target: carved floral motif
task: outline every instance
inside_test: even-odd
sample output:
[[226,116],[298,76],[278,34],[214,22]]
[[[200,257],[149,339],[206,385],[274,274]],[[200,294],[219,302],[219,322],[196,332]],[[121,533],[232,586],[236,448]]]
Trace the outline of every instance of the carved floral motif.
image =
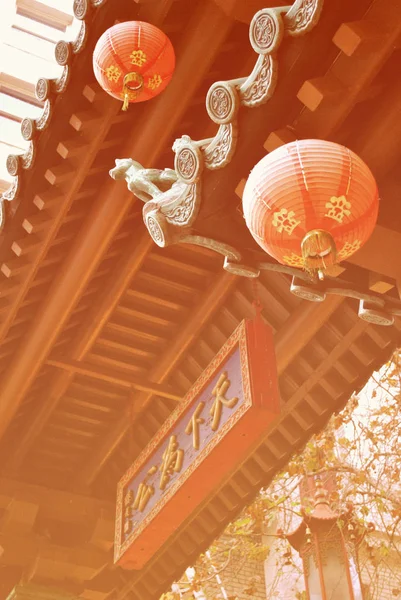
[[205,166],[209,169],[217,169],[222,168],[229,163],[235,150],[237,135],[237,127],[232,124],[220,126],[218,134],[204,150],[204,156]]
[[194,152],[189,148],[183,148],[177,156],[177,168],[178,172],[182,179],[189,180],[193,178],[195,174],[198,162]]
[[12,155],[10,154],[7,158],[6,163],[6,167],[8,172],[11,176],[15,176],[18,174],[20,162],[19,161],[19,157],[16,155]]
[[24,139],[27,141],[31,140],[33,136],[35,131],[35,127],[34,122],[32,119],[28,118],[24,118],[21,123],[21,133]]
[[50,121],[51,115],[51,104],[50,100],[46,100],[42,114],[39,118],[35,120],[36,128],[37,130],[41,131],[45,129],[48,125]]
[[70,44],[64,41],[60,41],[56,44],[55,51],[55,56],[56,60],[59,65],[64,66],[68,63],[71,57],[71,48]]
[[155,243],[160,246],[164,246],[164,237],[163,232],[158,222],[151,216],[149,216],[146,220],[146,224],[150,234]]
[[80,29],[76,39],[72,42],[72,47],[74,55],[75,54],[77,54],[81,52],[85,46],[87,38],[88,33],[88,29],[86,21],[82,21]]
[[88,0],[74,0],[73,9],[74,14],[77,19],[82,20],[87,16],[87,13],[89,9],[89,5]]
[[44,78],[40,78],[37,82],[35,89],[35,92],[37,99],[43,102],[47,99],[50,93],[50,83],[48,79]]
[[257,17],[253,23],[251,34],[257,45],[260,49],[267,50],[273,44],[275,37],[277,29],[276,24],[274,20],[271,15],[264,12]]
[[193,212],[195,207],[196,198],[195,197],[196,190],[196,186],[192,185],[189,189],[186,195],[184,196],[184,200],[170,209],[161,209],[166,218],[169,223],[180,226],[185,226],[189,224]]
[[299,35],[304,33],[313,27],[319,18],[323,4],[323,0],[297,0],[295,2],[288,12],[285,18],[285,28],[290,35]]
[[216,123],[221,125],[223,124],[232,123],[235,119],[239,106],[239,99],[237,87],[229,82],[217,82],[209,88],[206,100],[206,107],[210,118]]
[[227,92],[227,90],[220,86],[214,90],[212,95],[210,99],[210,108],[214,115],[219,119],[226,119],[230,112],[232,107],[232,103],[229,95]]
[[240,88],[241,102],[244,106],[252,107],[259,106],[268,100],[272,95],[274,91],[277,78],[276,61],[270,54],[259,57],[254,70],[247,80]]
[[17,175],[9,189],[2,194],[2,200],[6,200],[9,201],[14,200],[17,196],[19,192],[21,183],[20,180],[20,176]]
[[60,77],[56,80],[54,82],[54,88],[56,93],[59,94],[64,93],[67,87],[69,81],[70,73],[70,68],[67,64],[63,70],[63,72]]
[[22,167],[25,169],[30,169],[32,166],[34,162],[36,154],[35,150],[35,146],[33,142],[30,142],[30,144],[28,150],[22,155],[21,160]]

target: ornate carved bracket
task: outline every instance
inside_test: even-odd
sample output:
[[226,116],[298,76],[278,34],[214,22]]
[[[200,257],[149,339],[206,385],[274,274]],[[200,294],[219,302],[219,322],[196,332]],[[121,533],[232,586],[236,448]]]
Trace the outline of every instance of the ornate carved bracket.
[[[316,24],[323,4],[323,0],[296,0],[292,6],[263,9],[256,13],[250,25],[250,42],[257,55],[255,65],[249,77],[214,83],[210,88],[206,98],[206,109],[211,120],[219,126],[216,135],[212,138],[196,141],[185,135],[174,142],[176,183],[168,190],[146,203],[143,210],[144,221],[152,238],[156,244],[162,247],[178,242],[198,244],[212,249],[225,257],[224,268],[230,272],[250,277],[256,277],[259,273],[258,269],[242,264],[241,252],[218,241],[201,236],[193,236],[191,229],[201,206],[201,177],[205,169],[214,170],[221,169],[228,165],[235,152],[238,134],[238,113],[241,107],[252,108],[267,102],[274,92],[277,79],[277,51],[285,35],[303,35]],[[150,170],[143,170],[143,177],[150,176]],[[126,178],[129,186],[129,173]]]
[[361,319],[373,324],[389,326],[393,324],[395,316],[401,316],[401,301],[396,298],[384,294],[380,294],[367,290],[353,282],[338,278],[328,278],[323,282],[311,278],[306,273],[300,272],[296,269],[292,269],[297,272],[293,277],[290,289],[293,294],[303,299],[318,302],[324,301],[327,295],[336,295],[359,300],[359,306],[358,315]]
[[[277,51],[285,35],[298,36],[307,33],[318,21],[324,0],[297,0],[289,7],[262,9],[254,15],[250,25],[250,43],[258,56],[252,71],[247,78],[216,82],[210,87],[206,99],[206,109],[211,120],[220,127],[213,138],[196,141],[185,135],[174,142],[176,182],[167,191],[151,194],[152,200],[146,202],[143,209],[144,222],[154,242],[161,248],[173,243],[190,243],[208,248],[225,257],[223,268],[233,274],[254,278],[263,270],[277,271],[292,277],[291,292],[299,297],[311,301],[323,301],[329,293],[359,300],[359,317],[371,323],[383,325],[392,325],[395,316],[401,316],[401,302],[394,298],[367,291],[346,280],[327,278],[325,282],[320,282],[302,270],[267,260],[251,265],[244,264],[241,252],[236,248],[221,241],[194,234],[192,228],[201,206],[201,179],[206,169],[213,170],[224,168],[234,155],[238,134],[238,113],[241,107],[252,108],[267,102],[274,92],[277,79]],[[150,179],[156,175],[154,169],[142,169],[142,177]],[[126,179],[130,190],[130,178],[127,171]],[[161,170],[156,177],[163,178]]]

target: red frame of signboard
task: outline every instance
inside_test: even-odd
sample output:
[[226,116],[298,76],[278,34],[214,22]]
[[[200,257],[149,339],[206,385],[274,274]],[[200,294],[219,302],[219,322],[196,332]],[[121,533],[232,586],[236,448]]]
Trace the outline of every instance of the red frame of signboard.
[[[279,399],[276,364],[272,331],[258,315],[255,319],[242,322],[160,429],[156,435],[118,483],[115,546],[115,563],[127,569],[141,569],[177,529],[223,484],[238,465],[246,459],[255,443],[267,433],[271,424],[279,413]],[[225,365],[235,357],[238,352],[240,369],[241,399],[235,409],[226,411],[225,421],[197,451],[196,455],[181,473],[174,474],[171,483],[155,496],[150,510],[139,518],[131,532],[124,532],[126,505],[124,501],[127,491],[138,478],[138,474],[151,465],[154,458],[166,446],[166,442],[188,417],[207,387],[222,374]]]

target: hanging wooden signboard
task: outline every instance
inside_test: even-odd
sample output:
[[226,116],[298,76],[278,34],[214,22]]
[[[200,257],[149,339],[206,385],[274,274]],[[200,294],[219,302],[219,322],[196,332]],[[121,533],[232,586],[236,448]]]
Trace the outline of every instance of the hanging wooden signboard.
[[115,563],[129,569],[140,569],[196,509],[225,482],[230,474],[249,454],[252,446],[260,439],[279,412],[279,397],[272,331],[259,316],[252,320],[242,322],[165,423],[120,481],[118,486],[115,549]]

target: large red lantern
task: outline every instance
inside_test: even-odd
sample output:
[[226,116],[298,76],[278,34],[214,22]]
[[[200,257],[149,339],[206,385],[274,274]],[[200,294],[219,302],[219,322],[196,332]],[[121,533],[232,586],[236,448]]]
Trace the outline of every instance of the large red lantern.
[[335,263],[348,258],[364,244],[372,233],[378,215],[378,191],[374,177],[364,162],[354,153],[339,144],[320,140],[301,140],[284,145],[264,157],[253,169],[246,184],[243,196],[243,210],[247,226],[257,243],[270,255],[283,264],[306,269],[322,277],[326,270]]
[[175,56],[173,47],[169,39],[160,29],[146,22],[132,21],[114,25],[101,35],[96,45],[93,57],[93,65],[96,78],[103,89],[114,97],[124,101],[123,110],[127,110],[129,102],[141,102],[152,98],[164,90],[172,76],[175,64]]

